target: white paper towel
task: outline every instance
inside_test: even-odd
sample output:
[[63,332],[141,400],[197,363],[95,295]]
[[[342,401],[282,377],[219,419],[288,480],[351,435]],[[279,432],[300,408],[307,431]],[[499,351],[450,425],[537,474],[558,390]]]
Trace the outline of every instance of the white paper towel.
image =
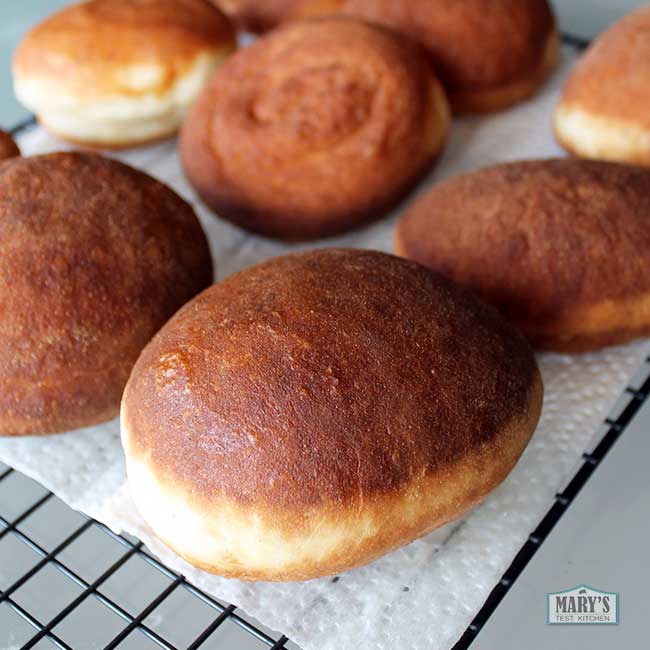
[[[426,650],[447,649],[458,639],[531,531],[541,519],[633,371],[639,365],[648,346],[643,342],[576,357],[548,354],[539,356],[546,392],[542,419],[532,442],[510,477],[478,508],[464,518],[368,566],[342,575],[338,581],[323,579],[291,584],[247,583],[212,576],[191,567],[158,542],[133,507],[126,485],[118,422],[54,436],[40,438],[0,439],[0,460],[38,480],[73,507],[143,540],[163,561],[209,593],[236,604],[268,626],[286,634],[306,650],[327,650],[357,648]],[[552,138],[550,119],[561,81],[576,54],[566,48],[562,68],[535,99],[509,111],[485,117],[471,117],[455,121],[445,155],[424,185],[453,174],[500,161],[562,154]],[[251,236],[215,218],[201,206],[183,176],[172,141],[115,156],[162,179],[194,203],[208,235],[220,278],[263,259],[307,246],[287,245]],[[309,247],[354,246],[390,251],[395,216],[353,234],[318,242]],[[36,127],[19,138],[25,155],[65,148]]]

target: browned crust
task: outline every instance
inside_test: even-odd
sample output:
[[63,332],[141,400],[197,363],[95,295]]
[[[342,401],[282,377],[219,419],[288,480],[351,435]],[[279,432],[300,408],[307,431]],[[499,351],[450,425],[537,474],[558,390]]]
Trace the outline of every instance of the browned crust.
[[536,346],[568,352],[580,352],[622,342],[650,334],[650,171],[630,166],[571,159],[556,159],[499,165],[456,177],[439,184],[415,203],[398,223],[395,239],[395,251],[431,268],[476,291],[522,329]]
[[218,215],[254,232],[287,239],[303,239],[332,235],[379,216],[410,188],[438,155],[449,123],[447,103],[422,51],[386,30],[353,19],[339,18],[294,23],[273,32],[227,60],[193,108],[181,132],[180,151],[185,172],[203,199]]
[[77,152],[11,159],[0,164],[0,309],[0,436],[53,433],[98,422],[116,415],[122,389],[136,357],[154,332],[185,302],[212,281],[212,266],[206,239],[191,207],[166,187],[142,173],[96,154]]
[[[271,563],[264,569],[254,569],[239,560],[235,554],[214,558],[189,554],[173,539],[163,536],[163,541],[194,566],[226,577],[248,580],[281,581],[305,580],[341,573],[373,561],[385,554],[407,544],[466,513],[477,505],[508,476],[534,432],[541,412],[543,397],[543,386],[539,373],[535,373],[526,410],[501,429],[491,443],[469,453],[456,463],[426,477],[417,476],[397,490],[384,493],[375,498],[364,494],[362,506],[339,501],[318,506],[318,515],[320,522],[345,522],[350,531],[358,530],[358,539],[339,546],[326,556],[307,561],[299,560],[280,570]],[[284,511],[279,519],[277,511],[262,511],[259,520],[273,532],[287,535],[287,544],[295,543],[297,552],[305,542],[306,521],[314,512],[307,515]],[[223,504],[199,501],[199,509],[207,521]],[[371,537],[366,536],[359,518],[370,519],[377,527],[376,534]],[[181,483],[164,486],[173,491],[184,492],[186,488]],[[245,505],[240,511],[243,516],[247,515]],[[197,501],[193,498],[193,507],[197,507]]]
[[455,114],[476,113],[483,113],[501,110],[525,100],[534,95],[543,84],[556,66],[560,56],[560,40],[558,32],[555,31],[549,35],[543,58],[538,64],[536,69],[530,70],[525,77],[491,89],[484,89],[464,91],[460,89],[450,94],[450,103]]
[[[392,0],[303,0],[292,15],[296,18],[333,14],[353,15],[386,25],[415,39],[423,45],[431,55],[437,72],[449,94],[454,108],[458,105],[460,112],[495,110],[530,96],[541,83],[552,66],[548,67],[547,48],[556,31],[554,16],[547,0],[429,0],[425,2],[396,2]],[[498,90],[503,96],[494,96]]]
[[234,30],[224,15],[207,0],[147,0],[141,3],[130,0],[92,0],[68,7],[52,15],[29,31],[16,50],[13,63],[14,73],[17,77],[54,80],[74,96],[137,95],[142,91],[130,86],[123,76],[130,66],[160,66],[164,72],[157,81],[154,91],[163,94],[188,70],[200,53],[234,49],[235,42]]
[[20,150],[10,134],[4,131],[0,130],[0,160],[20,156],[21,154]]
[[261,33],[269,30],[283,22],[296,8],[302,0],[213,0],[214,4],[218,7],[242,29],[257,33]]
[[[230,277],[206,291],[182,309],[149,343],[135,366],[123,397],[122,414],[128,456],[148,463],[161,482],[190,497],[193,504],[209,509],[224,501],[244,510],[260,511],[286,530],[301,531],[301,514],[312,508],[351,511],[377,499],[397,498],[413,481],[438,479],[457,464],[477,454],[497,483],[507,473],[532,433],[538,416],[539,378],[534,357],[525,339],[491,308],[421,266],[377,252],[328,249],[273,259]],[[452,517],[480,497],[469,480],[446,518]],[[510,461],[484,451],[507,446],[512,441]],[[521,424],[511,438],[503,435],[515,421]]]
[[568,106],[576,106],[593,115],[631,124],[650,132],[650,111],[646,110],[650,102],[650,6],[643,6],[620,20],[597,38],[574,68],[566,82],[560,104]]

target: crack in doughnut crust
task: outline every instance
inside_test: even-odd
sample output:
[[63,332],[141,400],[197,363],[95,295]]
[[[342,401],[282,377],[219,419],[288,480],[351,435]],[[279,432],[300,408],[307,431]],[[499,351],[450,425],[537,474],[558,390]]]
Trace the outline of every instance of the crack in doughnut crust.
[[168,137],[177,131],[191,104],[200,93],[219,64],[236,46],[234,29],[224,15],[206,0],[91,0],[64,9],[54,14],[32,29],[20,43],[14,55],[13,68],[15,93],[21,102],[36,114],[40,122],[53,133],[71,142],[108,148],[124,148]]
[[293,23],[272,33],[234,55],[220,69],[195,105],[181,132],[180,151],[186,174],[204,200],[218,215],[252,231],[287,239],[305,239],[335,234],[377,217],[409,190],[439,154],[448,128],[449,116],[445,97],[422,50],[387,30],[354,19],[340,18]]
[[167,187],[130,167],[95,154],[70,152],[6,160],[0,163],[0,404],[0,435],[30,435],[60,432],[105,421],[117,415],[122,391],[132,366],[144,345],[175,311],[212,281],[212,264],[206,239],[191,207]]
[[363,564],[434,529],[475,505],[508,474],[534,431],[541,407],[542,386],[535,360],[527,341],[492,308],[422,266],[378,252],[326,249],[273,259],[229,277],[192,300],[154,337],[136,364],[122,399],[122,431],[132,495],[145,519],[164,541],[194,564],[219,574],[249,579],[297,580],[335,573]]
[[437,184],[407,211],[398,224],[395,237],[395,252],[443,274],[478,293],[524,331],[536,347],[568,352],[580,352],[626,341],[650,334],[650,171],[639,167],[573,159],[554,159],[503,164],[461,175]]
[[597,38],[577,64],[568,78],[554,115],[554,129],[559,143],[573,154],[583,157],[650,166],[650,35],[650,6],[645,6],[626,16]]
[[298,18],[332,15],[356,16],[394,29],[420,43],[430,54],[436,71],[448,93],[453,110],[457,113],[490,111],[504,108],[533,95],[555,66],[559,55],[559,40],[552,11],[547,0],[419,0],[415,2],[388,0],[302,0],[291,17]]

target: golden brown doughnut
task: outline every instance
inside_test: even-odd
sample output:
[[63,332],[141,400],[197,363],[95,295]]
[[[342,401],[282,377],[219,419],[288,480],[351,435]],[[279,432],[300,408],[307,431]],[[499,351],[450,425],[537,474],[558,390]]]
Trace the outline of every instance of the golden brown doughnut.
[[299,3],[301,0],[212,0],[218,7],[241,28],[248,31],[259,33],[264,32],[278,25],[286,19]]
[[4,131],[0,130],[0,160],[20,156],[20,150],[10,134]]
[[557,139],[565,149],[581,157],[631,163],[650,166],[650,6],[646,5],[619,21],[596,40],[577,64],[568,78],[554,116],[554,126]]
[[559,52],[559,40],[552,11],[547,0],[341,0],[303,0],[292,16],[301,18],[335,14],[354,15],[391,27],[421,43],[432,56],[436,71],[447,91],[454,112],[480,112],[498,110],[521,101],[534,94],[556,64]]
[[52,15],[29,32],[17,48],[13,60],[14,89],[19,100],[37,115],[40,122],[53,133],[68,141],[107,148],[128,147],[168,137],[176,132],[190,105],[200,93],[217,66],[235,47],[235,31],[222,13],[206,0],[91,0],[64,9]]
[[419,262],[469,288],[494,305],[526,334],[536,347],[567,352],[581,352],[650,335],[650,171],[629,166],[569,159],[558,159],[511,163],[494,166],[446,180],[421,197],[399,221],[395,236],[395,252]]
[[5,160],[0,165],[0,388],[0,435],[48,434],[90,425],[116,416],[122,391],[132,366],[146,342],[181,305],[212,282],[212,266],[207,242],[192,208],[167,187],[124,164],[90,153],[61,153]]
[[247,269],[206,290],[176,314],[144,350],[131,375],[122,402],[122,435],[132,496],[145,520],[162,540],[192,564],[218,574],[245,579],[300,580],[337,573],[368,562],[423,535],[472,508],[508,475],[531,437],[541,410],[542,384],[532,351],[523,336],[489,307],[450,282],[416,264],[380,252],[326,249],[277,258]]
[[230,58],[220,69],[193,108],[181,132],[180,151],[185,173],[200,195],[218,215],[252,231],[287,239],[315,238],[338,233],[379,216],[411,187],[439,154],[449,124],[446,99],[421,50],[388,31],[354,19],[337,18],[294,23],[274,31]]

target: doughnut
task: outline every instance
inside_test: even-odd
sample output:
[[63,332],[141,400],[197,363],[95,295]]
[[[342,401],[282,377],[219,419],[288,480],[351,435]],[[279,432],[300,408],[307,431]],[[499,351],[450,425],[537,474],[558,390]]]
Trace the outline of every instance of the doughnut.
[[62,9],[31,30],[18,46],[13,59],[14,90],[17,97],[51,133],[67,141],[104,148],[124,148],[169,137],[177,131],[190,105],[200,93],[217,66],[236,47],[234,30],[223,14],[206,0],[91,0]]
[[559,52],[559,40],[552,11],[547,0],[419,0],[415,3],[404,0],[303,0],[291,16],[301,18],[332,14],[354,15],[391,27],[421,43],[431,55],[436,71],[447,91],[454,113],[485,112],[501,109],[521,101],[534,94],[556,64]]
[[554,128],[558,142],[571,153],[579,157],[650,166],[650,6],[646,5],[618,22],[597,39],[575,66],[565,84],[562,95],[554,113]]
[[343,249],[324,249],[275,258],[231,276],[200,294],[169,321],[144,350],[131,373],[122,401],[121,428],[131,494],[142,516],[162,541],[196,567],[225,576],[250,580],[290,581],[335,574],[369,562],[459,516],[477,504],[507,476],[527,444],[538,422],[543,390],[534,355],[525,338],[493,309],[451,282],[417,264],[378,252]]
[[237,25],[244,30],[259,33],[267,31],[283,22],[297,6],[300,0],[213,0],[214,4],[218,7]]
[[20,151],[18,147],[10,134],[0,129],[0,160],[20,156]]
[[449,124],[447,101],[421,49],[384,29],[354,19],[335,18],[294,23],[273,31],[233,56],[221,67],[191,111],[181,131],[180,152],[186,175],[204,201],[216,214],[248,230],[281,239],[306,239],[333,235],[380,216],[409,190],[439,155]]
[[650,170],[611,163],[570,159],[551,159],[501,164],[445,180],[418,199],[399,220],[395,235],[395,252],[439,272],[471,290],[498,309],[523,331],[536,348],[572,353],[589,351],[650,335]]
[[132,367],[145,344],[179,307],[212,282],[212,264],[206,239],[192,208],[171,190],[139,171],[92,153],[58,153],[22,158],[13,158],[0,162],[0,405],[0,436],[12,436],[57,433],[102,422],[118,415],[122,391]]

